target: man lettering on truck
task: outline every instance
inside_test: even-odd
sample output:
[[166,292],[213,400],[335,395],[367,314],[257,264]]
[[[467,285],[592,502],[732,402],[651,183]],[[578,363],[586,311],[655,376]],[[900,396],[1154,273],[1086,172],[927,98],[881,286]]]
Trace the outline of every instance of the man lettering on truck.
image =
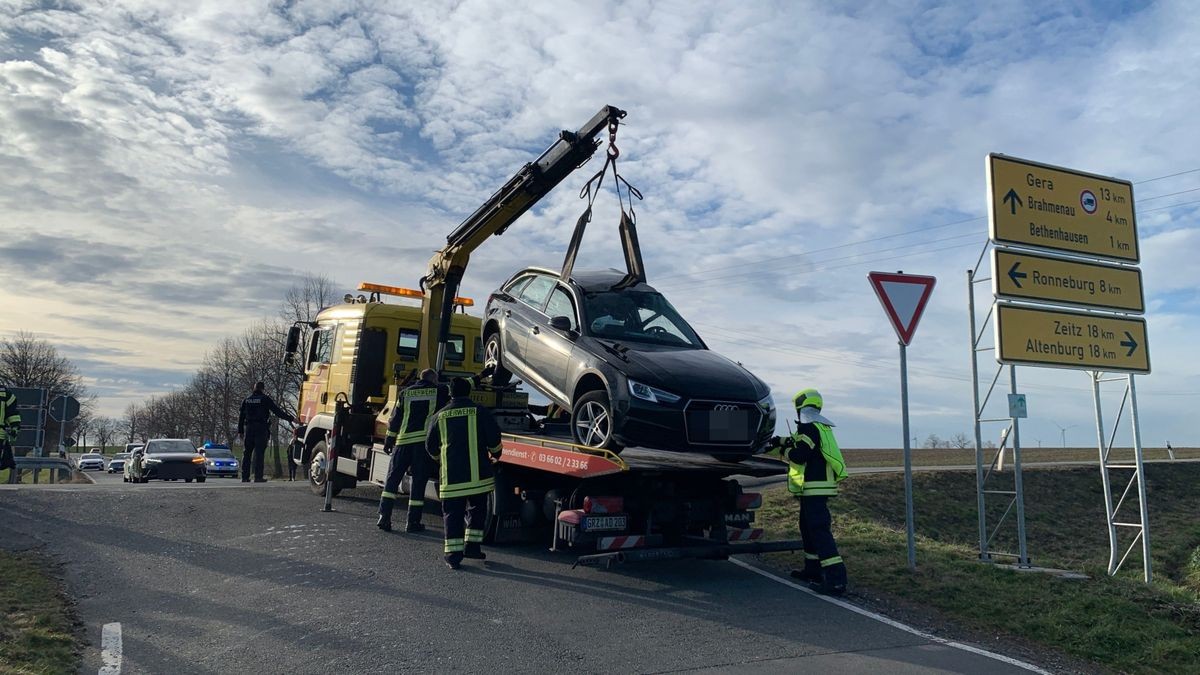
[[415,533],[425,530],[422,520],[425,493],[428,480],[430,459],[425,451],[426,429],[430,417],[449,402],[450,397],[446,388],[437,384],[437,371],[426,369],[421,372],[419,380],[401,390],[390,419],[383,450],[391,456],[379,507],[378,528],[390,532],[392,528],[391,517],[400,483],[406,471],[411,469],[412,477],[408,506],[406,532]]
[[798,415],[796,432],[787,438],[774,437],[765,453],[788,463],[788,489],[799,501],[799,527],[804,551],[805,565],[802,570],[792,570],[792,576],[809,582],[822,592],[838,596],[845,592],[847,581],[846,568],[837,548],[831,529],[831,519],[827,499],[838,494],[838,483],[846,477],[846,467],[832,430],[833,424],[821,414],[823,399],[816,389],[806,389],[796,394],[793,400]]
[[471,381],[456,377],[451,383],[450,392],[452,396],[450,403],[438,411],[429,422],[426,439],[426,449],[430,456],[440,461],[439,496],[441,500],[444,519],[444,561],[452,569],[458,569],[463,558],[483,560],[487,558],[481,549],[487,505],[487,495],[494,487],[494,463],[501,454],[501,432],[490,411],[471,400]]
[[255,483],[267,482],[263,476],[265,450],[269,438],[270,416],[272,412],[278,417],[294,423],[295,417],[283,410],[264,392],[266,386],[262,381],[255,383],[253,392],[241,403],[237,432],[238,439],[243,439],[244,447],[242,462],[242,482],[249,482],[251,464],[253,460],[254,478]]

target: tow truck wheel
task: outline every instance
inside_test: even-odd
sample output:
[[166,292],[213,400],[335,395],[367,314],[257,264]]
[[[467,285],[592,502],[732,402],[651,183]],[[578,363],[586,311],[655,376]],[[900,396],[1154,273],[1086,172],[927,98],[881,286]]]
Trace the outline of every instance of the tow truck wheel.
[[610,403],[606,391],[593,391],[585,394],[576,401],[573,407],[571,428],[573,437],[577,444],[589,447],[606,449],[618,454],[624,447],[613,439],[613,420]]
[[494,367],[493,373],[491,377],[491,384],[498,387],[503,386],[509,382],[513,374],[502,366],[502,351],[499,332],[495,331],[488,336],[484,351],[484,358],[483,363],[485,367],[490,366]]
[[[327,463],[328,447],[326,441],[320,441],[313,447],[308,471],[310,487],[315,494],[324,497],[326,489],[326,481],[328,480]],[[333,495],[336,496],[340,491],[339,481],[335,480],[333,486]]]

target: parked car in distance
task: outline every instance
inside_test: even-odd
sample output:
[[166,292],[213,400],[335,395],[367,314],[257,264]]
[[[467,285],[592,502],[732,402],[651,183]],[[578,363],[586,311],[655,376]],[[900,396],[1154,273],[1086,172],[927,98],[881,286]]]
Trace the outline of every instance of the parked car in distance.
[[239,464],[232,451],[227,445],[213,444],[206,444],[202,450],[206,459],[206,471],[209,476],[221,476],[235,478],[239,475]]
[[125,445],[124,453],[132,453],[136,447],[137,448],[143,447],[144,443],[129,443]]
[[125,467],[124,478],[127,482],[144,483],[151,479],[192,481],[205,482],[207,473],[205,457],[198,452],[194,444],[188,439],[151,439],[146,442],[144,447],[135,450]]
[[77,462],[77,468],[81,471],[92,469],[103,471],[105,468],[105,462],[102,454],[87,453],[80,456]]
[[108,473],[112,473],[123,472],[126,461],[129,459],[131,453],[116,453],[109,462],[107,470]]
[[489,297],[484,317],[484,364],[495,366],[493,384],[502,385],[515,375],[572,413],[570,426],[576,444],[618,451],[629,445],[709,454],[724,460],[741,460],[758,451],[774,433],[775,411],[768,385],[739,364],[711,351],[662,294],[646,283],[625,283],[626,275],[620,271],[576,272],[564,282],[555,271],[528,267],[516,274]]

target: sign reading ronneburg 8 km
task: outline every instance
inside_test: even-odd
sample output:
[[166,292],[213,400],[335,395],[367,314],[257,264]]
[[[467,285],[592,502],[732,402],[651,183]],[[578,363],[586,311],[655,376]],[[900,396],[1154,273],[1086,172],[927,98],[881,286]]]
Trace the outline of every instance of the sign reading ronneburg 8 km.
[[1140,261],[1131,182],[990,153],[987,164],[991,237],[997,243],[1044,248],[1082,255],[1132,262]]
[[993,293],[998,298],[1034,301],[1140,313],[1144,312],[1144,300],[1140,270],[1135,267],[1112,265],[1091,261],[1073,260],[996,248],[993,252]]

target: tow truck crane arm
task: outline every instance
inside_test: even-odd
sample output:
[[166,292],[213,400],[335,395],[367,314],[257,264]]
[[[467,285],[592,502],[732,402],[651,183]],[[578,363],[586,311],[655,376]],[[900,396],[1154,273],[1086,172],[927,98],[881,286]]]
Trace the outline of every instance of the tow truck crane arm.
[[613,106],[605,106],[576,132],[561,131],[558,139],[535,160],[524,166],[447,237],[447,244],[430,259],[427,275],[420,280],[424,295],[420,332],[422,336],[437,336],[436,340],[422,339],[418,357],[418,369],[429,368],[441,371],[444,361],[454,300],[472,253],[490,236],[502,234],[513,222],[544,197],[572,172],[592,157],[601,142],[595,137],[612,123],[625,117],[626,112]]

